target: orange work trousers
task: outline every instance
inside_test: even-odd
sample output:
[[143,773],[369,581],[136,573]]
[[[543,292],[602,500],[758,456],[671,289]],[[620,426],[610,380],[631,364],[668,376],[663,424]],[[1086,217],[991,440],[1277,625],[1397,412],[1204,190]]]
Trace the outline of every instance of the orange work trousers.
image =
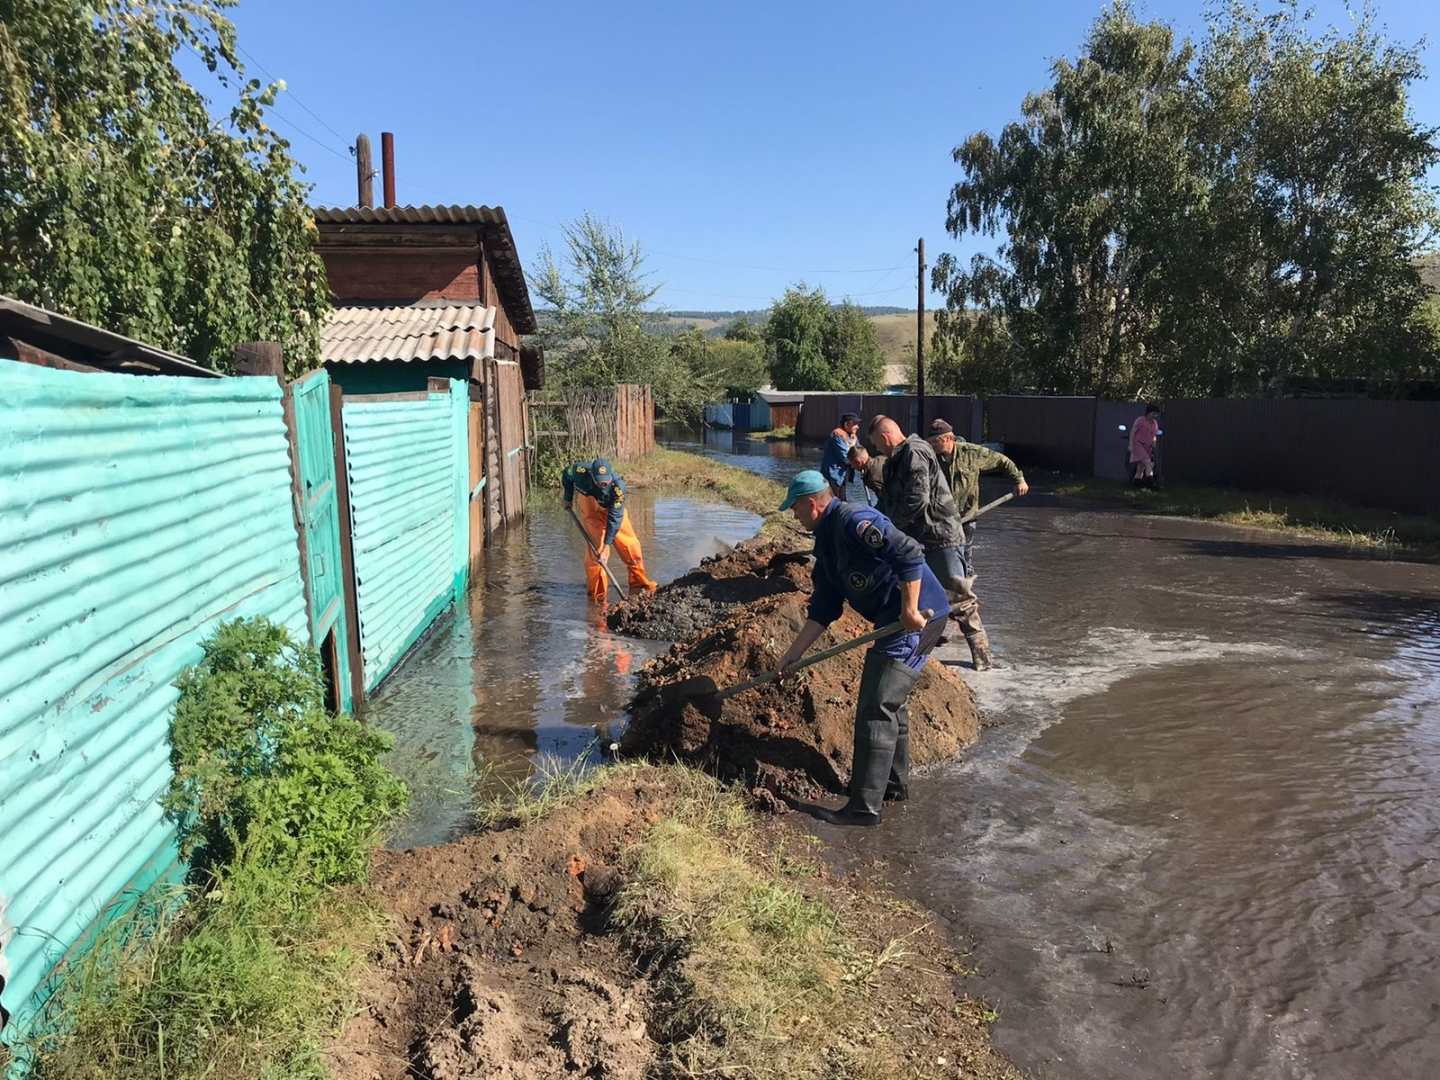
[[[646,576],[641,545],[632,527],[627,509],[612,546],[628,568],[629,585],[631,589],[643,589],[656,587],[654,582]],[[576,501],[581,519],[597,550],[604,538],[609,514],[593,497],[577,492]],[[585,558],[587,589],[592,600],[602,601],[607,597],[608,585],[604,570],[588,547]]]

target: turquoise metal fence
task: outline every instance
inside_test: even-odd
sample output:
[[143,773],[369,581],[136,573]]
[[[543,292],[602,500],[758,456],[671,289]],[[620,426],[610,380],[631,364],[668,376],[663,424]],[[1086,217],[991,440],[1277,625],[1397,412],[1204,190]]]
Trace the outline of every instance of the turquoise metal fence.
[[327,371],[318,370],[297,381],[291,389],[294,399],[297,446],[306,538],[307,574],[311,605],[311,639],[327,658],[334,676],[340,708],[348,711],[353,707],[346,616],[335,454],[330,405],[330,380]]
[[435,619],[464,591],[468,566],[468,397],[465,383],[451,379],[449,393],[433,393],[414,399],[346,397],[343,420],[351,511],[360,640],[366,690],[373,690]]
[[123,891],[151,883],[175,866],[174,831],[157,802],[171,779],[168,738],[179,672],[200,658],[199,644],[223,619],[265,614],[305,639],[307,625],[280,386],[269,377],[210,380],[66,372],[0,360],[0,729],[0,908],[15,934],[0,923],[3,964],[10,970],[2,1004],[22,1021],[50,969]]

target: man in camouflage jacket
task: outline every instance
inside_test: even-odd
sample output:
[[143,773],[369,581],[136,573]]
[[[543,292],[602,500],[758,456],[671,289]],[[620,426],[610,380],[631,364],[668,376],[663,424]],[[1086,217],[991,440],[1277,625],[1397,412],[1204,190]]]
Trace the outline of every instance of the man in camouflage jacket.
[[[955,503],[962,519],[980,507],[979,482],[982,473],[1003,470],[1015,484],[1018,497],[1026,495],[1029,489],[1023,473],[1011,459],[1004,455],[956,436],[951,425],[943,419],[938,419],[929,424],[928,439],[947,475]],[[964,525],[964,557],[970,577],[976,574],[972,553],[976,522],[971,520]]]

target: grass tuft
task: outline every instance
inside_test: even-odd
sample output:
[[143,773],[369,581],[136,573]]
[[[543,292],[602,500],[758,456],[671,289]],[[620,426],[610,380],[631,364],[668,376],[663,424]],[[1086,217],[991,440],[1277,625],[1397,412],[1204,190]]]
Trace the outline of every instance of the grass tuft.
[[659,1011],[659,1037],[668,1056],[666,1075],[766,1076],[794,1080],[805,1078],[897,1076],[898,1059],[868,1014],[865,995],[881,971],[911,955],[906,941],[892,941],[874,953],[859,945],[867,935],[827,902],[804,893],[771,845],[767,850],[741,795],[726,791],[704,774],[678,767],[673,773],[685,786],[673,810],[659,820],[629,852],[624,885],[614,904],[611,920],[656,974],[665,1007]]
[[33,1062],[31,1075],[39,1080],[150,1080],[162,1076],[176,1080],[319,1080],[326,1075],[320,1057],[323,1046],[350,1013],[353,986],[369,952],[379,942],[385,916],[360,886],[331,887],[320,904],[297,898],[292,884],[281,875],[250,872],[235,875],[207,894],[176,888],[153,891],[100,931],[92,944],[65,968],[57,993],[32,1030],[53,1032],[34,1036],[18,1052]]
[[661,492],[709,495],[766,518],[762,532],[776,527],[788,527],[789,515],[781,515],[776,510],[786,495],[784,486],[747,470],[686,452],[659,448],[639,457],[616,465],[629,484]]
[[1168,486],[1159,491],[1135,490],[1120,482],[1091,478],[1062,482],[1053,489],[1053,494],[1121,504],[1148,512],[1219,521],[1242,526],[1280,530],[1295,536],[1430,558],[1440,557],[1440,519],[1395,513],[1311,496],[1246,492],[1212,487]]

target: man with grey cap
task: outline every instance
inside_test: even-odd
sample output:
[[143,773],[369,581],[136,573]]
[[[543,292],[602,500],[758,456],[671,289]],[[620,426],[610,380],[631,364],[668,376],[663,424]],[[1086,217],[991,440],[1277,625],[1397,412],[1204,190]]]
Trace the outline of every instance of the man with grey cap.
[[993,659],[964,553],[964,531],[946,475],[930,445],[917,435],[905,436],[893,419],[880,415],[871,422],[870,439],[886,458],[879,509],[900,529],[922,544],[926,562],[949,594],[951,610],[969,646],[975,671],[983,671],[993,667]]
[[858,691],[853,763],[847,804],[837,811],[820,810],[819,817],[834,824],[878,826],[883,801],[908,799],[909,751],[907,701],[945,625],[946,593],[925,562],[924,549],[876,510],[837,499],[826,476],[810,469],[793,477],[780,511],[790,510],[800,525],[815,535],[815,566],[807,620],[779,662],[782,671],[796,663],[841,613],[846,602],[877,627],[899,622],[902,629],[877,640],[866,653]]

